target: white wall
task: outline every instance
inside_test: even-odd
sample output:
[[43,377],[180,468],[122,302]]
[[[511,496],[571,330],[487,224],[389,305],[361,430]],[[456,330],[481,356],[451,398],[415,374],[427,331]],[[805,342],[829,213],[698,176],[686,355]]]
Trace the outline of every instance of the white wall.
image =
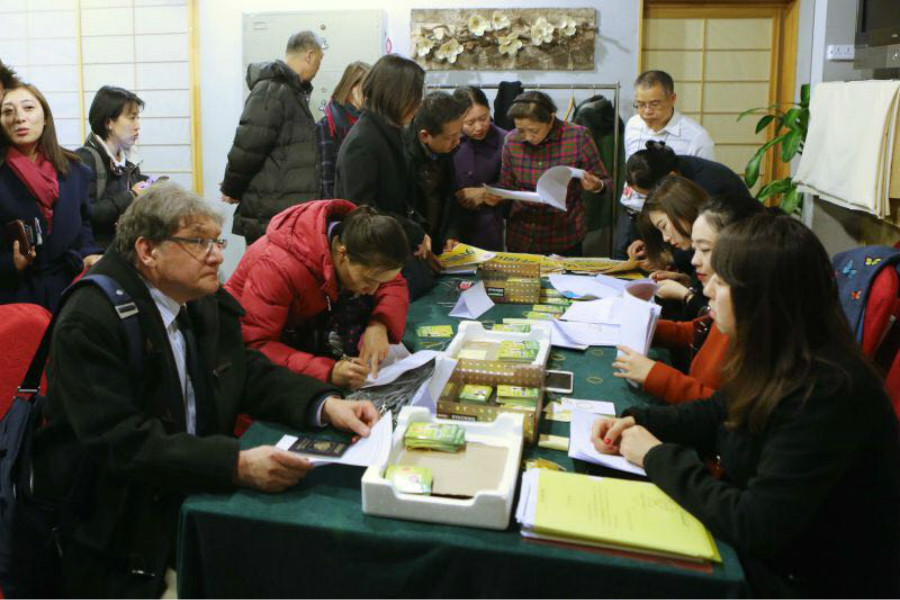
[[[205,194],[209,199],[217,195],[227,161],[227,156],[242,109],[245,85],[242,67],[242,14],[252,12],[321,10],[370,10],[376,7],[370,0],[338,0],[310,5],[291,0],[199,0],[202,137]],[[478,9],[488,4],[493,8],[590,7],[597,8],[598,33],[595,54],[596,69],[592,72],[577,71],[557,72],[534,71],[522,72],[480,72],[458,71],[429,73],[428,82],[452,84],[487,83],[518,79],[537,83],[594,83],[620,81],[622,85],[623,118],[630,116],[633,96],[630,86],[637,74],[638,33],[640,20],[640,3],[636,0],[541,0],[495,0],[489,3],[446,0],[392,0],[384,5],[385,29],[393,51],[408,56],[410,16],[412,8],[460,8],[468,5]],[[224,271],[230,273],[243,250],[242,237],[230,240]],[[556,97],[563,107],[569,93],[561,91]]]
[[89,128],[86,120],[89,108],[97,89],[104,85],[117,85],[136,92],[147,103],[142,118],[141,137],[135,151],[144,173],[168,176],[190,189],[193,185],[191,149],[188,11],[187,0],[0,0],[0,59],[14,67],[23,79],[35,84],[45,95],[53,111],[60,141],[65,147],[80,147]]

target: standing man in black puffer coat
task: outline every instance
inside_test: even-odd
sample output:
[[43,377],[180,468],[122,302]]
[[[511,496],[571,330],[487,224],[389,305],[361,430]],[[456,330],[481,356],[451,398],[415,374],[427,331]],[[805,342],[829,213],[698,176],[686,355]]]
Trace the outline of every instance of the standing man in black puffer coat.
[[309,107],[309,96],[312,90],[311,82],[318,71],[323,55],[321,44],[315,33],[304,31],[291,36],[288,41],[284,60],[251,64],[248,68],[246,81],[251,92],[246,101],[230,152],[221,188],[223,201],[238,204],[234,217],[233,233],[244,236],[248,246],[263,235],[271,217],[290,206],[316,199],[318,192],[320,175],[318,168],[316,124]]

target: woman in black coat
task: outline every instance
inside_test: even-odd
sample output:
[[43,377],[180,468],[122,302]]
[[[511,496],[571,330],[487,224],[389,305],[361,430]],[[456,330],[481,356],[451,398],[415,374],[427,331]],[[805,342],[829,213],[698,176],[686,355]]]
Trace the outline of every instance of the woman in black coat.
[[75,154],[60,147],[57,140],[52,113],[46,100],[38,89],[28,84],[21,84],[5,92],[0,108],[0,223],[5,229],[5,238],[0,248],[0,304],[19,302],[38,304],[54,312],[63,291],[83,269],[92,265],[99,257],[90,224],[87,190],[92,175],[80,162]]
[[369,204],[398,219],[404,229],[414,257],[402,271],[409,284],[411,300],[417,298],[434,285],[431,272],[425,261],[433,257],[430,237],[425,233],[424,218],[414,208],[414,178],[404,151],[403,131],[412,121],[421,103],[424,86],[424,70],[414,61],[395,55],[386,55],[377,61],[363,83],[364,107],[358,120],[353,126],[340,148],[336,164],[334,193],[337,198],[349,200],[357,204]]
[[[710,400],[673,407],[631,408],[619,419],[598,419],[593,428],[593,443],[600,452],[619,453],[645,469],[649,478],[720,538],[736,547],[754,596],[899,597],[900,591],[900,446],[897,421],[879,378],[865,361],[852,336],[839,302],[833,268],[821,243],[809,229],[788,216],[760,215],[731,225],[722,232],[711,259],[715,274],[705,286],[717,327],[732,338],[722,391]],[[714,476],[703,459],[718,457],[725,475]]]
[[132,201],[146,189],[148,177],[142,175],[139,166],[130,160],[128,154],[138,139],[140,128],[139,114],[145,103],[134,93],[119,87],[103,86],[95,95],[89,111],[89,122],[91,131],[82,147],[75,151],[81,161],[95,172],[95,177],[89,188],[92,227],[97,244],[104,249],[110,244],[115,234],[116,223]]

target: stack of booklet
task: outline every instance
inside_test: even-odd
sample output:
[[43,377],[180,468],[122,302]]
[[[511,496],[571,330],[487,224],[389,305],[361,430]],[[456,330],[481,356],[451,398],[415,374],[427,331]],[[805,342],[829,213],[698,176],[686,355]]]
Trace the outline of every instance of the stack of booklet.
[[581,545],[602,547],[695,562],[722,562],[714,540],[708,530],[697,520],[652,483],[606,478],[534,468],[525,472],[522,477],[522,488],[516,514],[523,537]]

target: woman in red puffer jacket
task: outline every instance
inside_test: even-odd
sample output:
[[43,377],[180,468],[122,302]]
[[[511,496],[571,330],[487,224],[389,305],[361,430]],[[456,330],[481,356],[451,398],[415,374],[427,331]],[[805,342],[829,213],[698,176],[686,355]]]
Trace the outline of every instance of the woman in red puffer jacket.
[[370,371],[377,374],[378,365],[386,357],[390,343],[399,343],[403,335],[409,303],[407,283],[399,273],[409,254],[409,245],[403,230],[396,220],[367,206],[359,207],[346,200],[321,200],[290,207],[272,219],[263,237],[250,246],[226,285],[226,289],[240,301],[246,311],[242,321],[244,342],[259,350],[275,363],[348,389],[360,388]]

